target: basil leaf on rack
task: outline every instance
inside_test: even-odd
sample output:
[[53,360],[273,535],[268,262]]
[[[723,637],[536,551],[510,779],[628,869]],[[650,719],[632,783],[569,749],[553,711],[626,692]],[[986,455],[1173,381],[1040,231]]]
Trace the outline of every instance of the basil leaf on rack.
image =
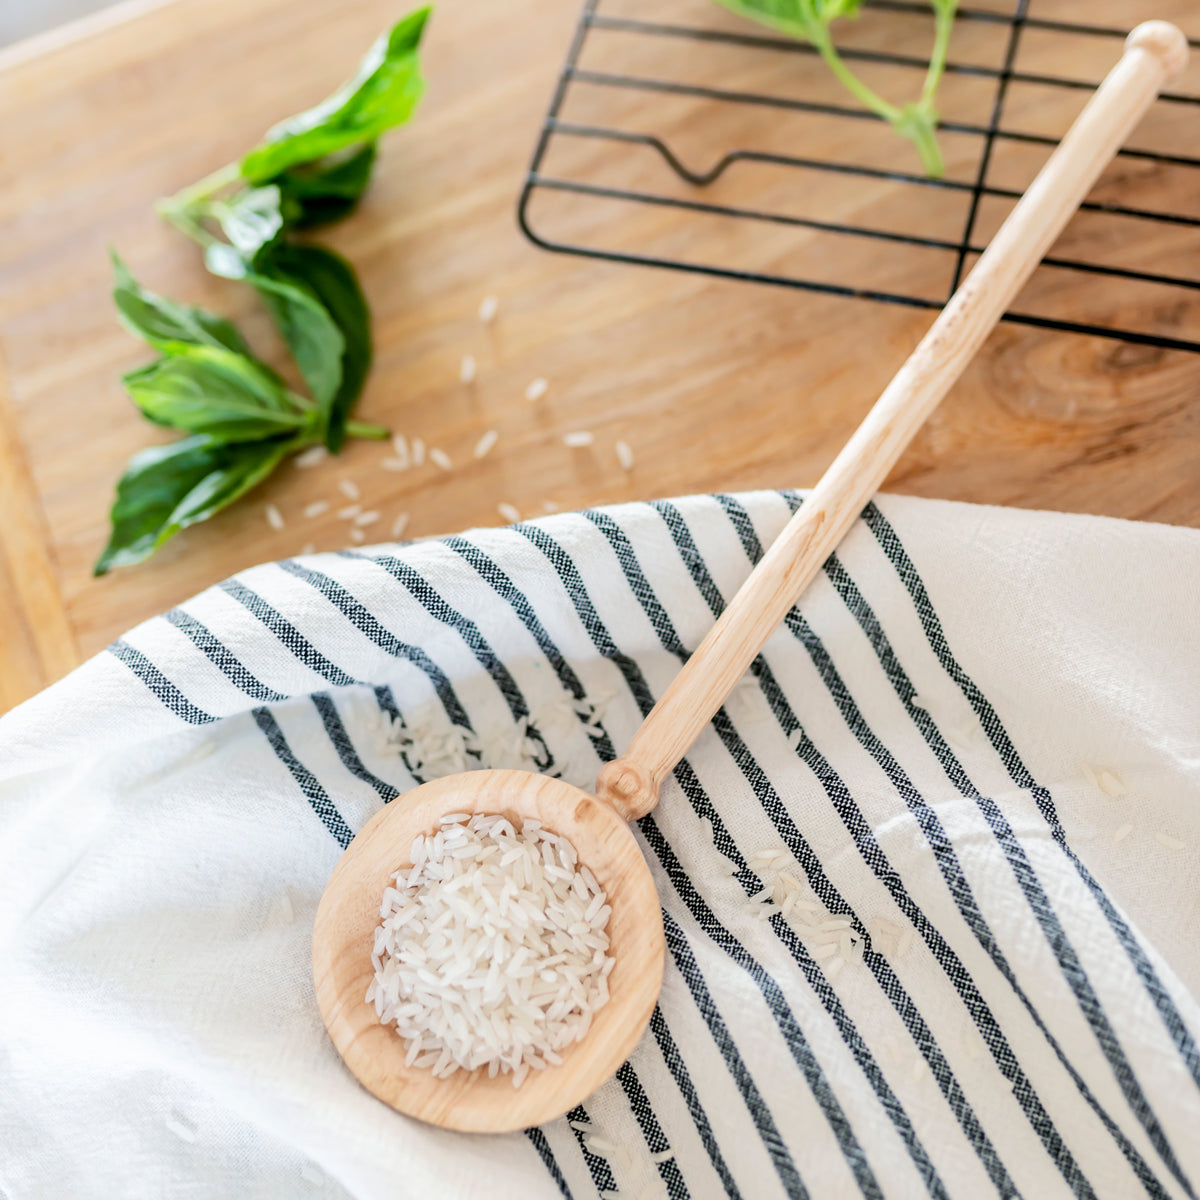
[[112,568],[140,563],[180,530],[205,519],[227,506],[267,476],[293,444],[288,439],[230,445],[205,436],[194,436],[167,445],[152,447],[133,457],[119,483],[111,512],[111,538],[94,567],[94,575],[103,575]]
[[130,396],[146,416],[155,422],[229,442],[242,442],[302,431],[310,432],[317,426],[318,414],[287,389],[280,379],[263,364],[221,348],[176,344],[167,346],[167,355],[158,361],[123,377]]
[[168,343],[186,343],[222,347],[241,354],[250,355],[250,349],[232,323],[205,309],[180,303],[160,296],[141,287],[114,250],[110,250],[114,273],[113,299],[122,323],[129,331],[161,351]]
[[344,343],[341,365],[341,382],[327,410],[326,445],[336,454],[345,440],[346,421],[361,392],[372,361],[373,350],[370,326],[370,312],[354,272],[346,261],[330,250],[312,245],[281,245],[272,252],[265,267],[275,279],[282,278],[307,289],[318,298],[339,329]]
[[213,205],[213,212],[228,240],[246,262],[254,263],[281,237],[287,223],[282,192],[278,185],[242,189],[229,198]]
[[272,181],[281,190],[295,229],[315,228],[343,218],[356,207],[369,182],[376,153],[376,143],[370,143],[307,163],[300,163],[279,175]]
[[240,161],[241,177],[254,184],[264,183],[297,164],[310,162],[351,146],[375,140],[382,132],[409,119],[425,88],[420,73],[417,50],[430,10],[427,6],[408,15],[378,39],[361,62],[356,75],[318,106],[290,118],[270,129],[263,142]]
[[259,270],[253,270],[232,247],[215,242],[206,252],[206,262],[210,271],[228,278],[243,280],[255,287],[266,304],[323,414],[328,415],[342,381],[342,359],[345,348],[345,340],[335,321],[317,295],[303,282],[291,279],[271,267],[269,257]]

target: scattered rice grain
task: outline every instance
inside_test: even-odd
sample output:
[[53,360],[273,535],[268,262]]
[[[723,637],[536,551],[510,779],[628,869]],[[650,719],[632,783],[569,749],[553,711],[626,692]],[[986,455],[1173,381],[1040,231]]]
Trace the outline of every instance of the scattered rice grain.
[[471,354],[464,354],[461,359],[459,375],[460,381],[465,384],[469,384],[475,380],[476,376],[476,360]]
[[264,511],[268,523],[273,530],[278,531],[282,530],[286,524],[277,506],[273,504],[267,504]]
[[356,483],[349,479],[341,479],[338,484],[339,488],[348,499],[355,500],[360,499],[361,493]]
[[1112,839],[1114,843],[1119,843],[1129,836],[1133,832],[1134,824],[1126,822],[1121,825],[1114,831]]
[[622,440],[618,440],[615,444],[615,451],[619,464],[624,471],[632,471],[634,464],[634,455],[632,450],[628,443]]
[[1114,772],[1106,768],[1101,768],[1096,771],[1096,782],[1099,788],[1107,795],[1112,798],[1117,798],[1127,794],[1127,789],[1122,779]]
[[300,555],[305,556],[313,554],[316,552],[315,544],[310,542],[305,544],[300,551]]
[[1164,847],[1175,851],[1179,851],[1186,848],[1186,843],[1170,835],[1160,832],[1155,832],[1154,837]]
[[412,465],[418,467],[424,464],[426,454],[426,448],[423,439],[419,438],[415,438],[412,443],[411,456]]
[[481,322],[485,324],[490,324],[495,318],[498,311],[499,301],[497,296],[490,294],[483,298],[479,306],[478,313],[478,317]]
[[476,444],[473,452],[476,459],[480,459],[486,456],[495,446],[499,436],[498,431],[492,429],[485,432],[480,438]]
[[564,445],[571,448],[581,448],[589,446],[594,442],[594,435],[589,431],[577,431],[564,435],[563,440]]
[[542,377],[538,377],[531,381],[527,386],[525,390],[525,397],[528,402],[536,402],[545,396],[548,390],[548,381]]
[[409,522],[410,518],[409,514],[402,512],[396,518],[391,528],[391,537],[398,538],[402,536]]
[[294,461],[296,466],[300,468],[309,468],[317,465],[328,456],[328,449],[323,445],[316,445],[307,449],[295,457]]
[[449,471],[453,469],[453,462],[447,453],[444,450],[434,447],[429,450],[428,455],[431,462],[444,471]]
[[381,513],[373,510],[358,514],[354,519],[354,525],[361,527],[368,526],[378,521],[381,517]]
[[198,1130],[195,1125],[175,1112],[170,1112],[164,1119],[165,1127],[183,1142],[194,1143],[196,1139]]
[[519,510],[514,506],[506,502],[503,502],[497,505],[497,511],[505,520],[511,523],[515,523],[519,522],[521,518]]
[[366,534],[362,529],[355,527],[350,529],[349,533],[350,539],[356,543],[361,543],[365,541]]
[[335,515],[342,520],[350,520],[358,516],[362,511],[362,504],[356,503],[344,507],[338,510]]
[[308,504],[303,510],[303,515],[307,518],[315,518],[320,516],[327,512],[331,506],[328,501],[321,500]]

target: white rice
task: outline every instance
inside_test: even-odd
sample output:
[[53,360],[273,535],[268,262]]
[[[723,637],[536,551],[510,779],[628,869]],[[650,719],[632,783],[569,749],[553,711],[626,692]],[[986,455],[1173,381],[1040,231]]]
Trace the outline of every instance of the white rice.
[[315,518],[320,516],[327,512],[331,506],[328,501],[321,500],[308,504],[303,510],[303,515],[307,518]]
[[396,538],[401,537],[409,523],[410,517],[408,513],[402,512],[397,516],[392,525],[391,530],[391,537]]
[[358,514],[354,519],[354,524],[359,527],[363,527],[368,526],[376,522],[380,519],[382,514],[377,511],[369,511]]
[[164,1123],[167,1129],[182,1141],[189,1143],[195,1143],[198,1130],[192,1123],[176,1113],[171,1112],[164,1119]]
[[563,438],[564,445],[574,448],[579,448],[590,446],[594,440],[594,435],[589,431],[578,431],[566,434]]
[[1112,839],[1114,843],[1119,843],[1129,836],[1133,831],[1133,824],[1126,822],[1121,825],[1114,831]]
[[316,552],[315,544],[310,542],[305,544],[300,550],[300,554],[303,556],[310,555]]
[[626,471],[631,471],[634,466],[634,455],[632,449],[626,441],[618,440],[615,444],[615,450],[618,461],[622,469]]
[[542,504],[543,511],[550,514],[556,513],[560,511],[560,505],[556,502],[549,500],[545,500]]
[[398,871],[383,895],[372,957],[375,975],[365,994],[383,1024],[393,1024],[406,1045],[410,1064],[431,1067],[439,1079],[462,1069],[511,1074],[514,1088],[531,1072],[562,1061],[559,1053],[585,1035],[597,1010],[608,1000],[608,976],[615,962],[607,953],[610,906],[593,876],[580,867],[572,844],[531,820],[516,830],[502,815],[450,814],[433,833],[415,838],[408,866]]
[[408,461],[397,458],[388,457],[382,460],[380,466],[385,470],[396,472],[401,472],[407,470],[409,465]]
[[481,436],[474,449],[474,458],[480,459],[486,456],[495,446],[499,436],[498,431],[494,429],[490,429]]
[[362,511],[362,504],[355,503],[337,510],[336,515],[340,520],[350,520],[356,518]]
[[497,297],[489,294],[483,298],[479,306],[478,313],[478,317],[481,322],[485,324],[490,324],[495,318],[498,311],[499,301]]
[[279,531],[284,528],[285,523],[281,513],[277,506],[273,504],[267,504],[264,511],[268,523],[273,530]]
[[1126,795],[1128,789],[1121,778],[1112,770],[1105,768],[1097,768],[1096,773],[1096,784],[1109,797],[1116,798]]
[[357,543],[361,543],[365,541],[366,534],[362,529],[354,527],[349,532],[350,539]]
[[444,471],[449,471],[453,469],[453,462],[447,453],[440,448],[434,447],[429,450],[429,458],[432,463]]
[[539,377],[531,381],[527,386],[525,390],[525,397],[528,402],[536,402],[545,396],[548,390],[549,385],[547,379]]
[[497,505],[497,510],[502,517],[507,521],[511,523],[516,523],[520,521],[521,517],[519,510],[511,504],[506,502],[502,502]]
[[461,358],[459,377],[461,382],[465,384],[469,384],[475,380],[477,371],[476,360],[471,354],[466,354]]
[[1179,851],[1185,849],[1186,843],[1170,835],[1160,832],[1155,832],[1154,836],[1156,841],[1164,847],[1175,851]]
[[328,449],[323,445],[314,445],[296,456],[294,460],[296,466],[300,468],[309,468],[317,465],[328,456]]
[[323,1187],[325,1183],[325,1176],[319,1169],[309,1163],[305,1163],[301,1167],[299,1172],[301,1179],[310,1184],[317,1186]]
[[426,448],[423,439],[419,438],[415,438],[412,443],[411,454],[412,465],[419,467],[425,462]]
[[338,486],[345,496],[352,500],[359,500],[361,495],[360,490],[356,484],[351,480],[347,479],[339,480]]

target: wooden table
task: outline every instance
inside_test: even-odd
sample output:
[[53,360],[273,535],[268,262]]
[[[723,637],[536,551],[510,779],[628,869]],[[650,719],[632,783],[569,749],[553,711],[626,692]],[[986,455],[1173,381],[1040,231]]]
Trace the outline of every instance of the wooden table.
[[[339,82],[374,36],[404,9],[390,0],[181,0],[158,4],[136,5],[0,55],[0,707],[19,702],[133,625],[253,562],[347,545],[348,525],[330,514],[305,520],[305,503],[342,500],[339,481],[356,481],[384,536],[399,512],[411,514],[406,537],[501,522],[500,501],[525,514],[702,490],[811,485],[929,322],[930,312],[547,253],[523,238],[514,221],[516,199],[577,14],[576,0],[440,0],[427,39],[428,96],[412,126],[389,137],[363,210],[327,238],[356,264],[374,311],[379,356],[359,413],[447,452],[455,469],[381,470],[388,448],[362,442],[313,470],[287,466],[243,504],[180,537],[146,565],[93,580],[114,482],[131,453],[159,438],[125,399],[117,376],[148,356],[113,320],[105,245],[114,244],[149,287],[236,315],[259,347],[272,347],[272,330],[247,289],[207,277],[191,244],[155,220],[152,203],[238,155],[276,118],[309,105]],[[899,465],[888,487],[913,494],[1200,525],[1200,356],[1005,325]],[[685,239],[669,210],[646,210],[602,231],[617,245],[663,246],[766,262],[779,253],[761,229],[689,226]],[[695,116],[675,100],[657,113],[683,151],[705,160],[713,147],[779,128],[756,113]],[[848,185],[839,178],[806,184],[804,204],[833,214],[883,212],[901,228],[909,216],[885,183]],[[1012,119],[1060,133],[1084,96],[1056,99],[1013,88]],[[1195,208],[1194,180],[1125,164],[1099,188],[1143,195],[1166,187]],[[1110,0],[1034,0],[1034,12],[1128,24],[1131,6]],[[944,110],[986,117],[996,81],[965,76],[948,81]],[[1147,137],[1195,145],[1200,109],[1179,105],[1148,117]],[[575,166],[626,178],[646,169],[619,147],[590,145]],[[1072,253],[1128,254],[1111,230],[1084,223],[1063,236]],[[953,51],[963,61],[995,60],[995,32],[963,21]],[[832,275],[864,266],[789,232],[787,247]],[[1196,243],[1147,244],[1143,254],[1193,276],[1200,257]],[[700,0],[664,0],[655,10],[673,19],[737,24]],[[779,184],[751,173],[722,181],[719,203],[762,197]],[[945,138],[950,177],[973,179],[979,148],[969,138]],[[887,161],[912,161],[886,130],[858,121],[854,133]],[[934,294],[944,281],[903,260],[867,260]],[[719,66],[728,87],[755,81],[765,68],[750,54]],[[569,209],[534,214],[544,225],[579,236],[593,218]],[[1148,5],[1199,35],[1200,16],[1186,0]],[[1073,69],[1094,78],[1116,53],[1107,42]],[[1036,73],[1055,46],[1031,36],[1026,69]],[[485,294],[499,297],[499,316],[485,328],[476,312]],[[498,430],[496,449],[477,462],[471,451],[485,430]],[[613,448],[623,438],[636,453],[633,471],[620,470]],[[474,384],[459,382],[460,358],[470,352],[479,364]],[[1075,303],[1093,304],[1096,282],[1073,282]],[[545,398],[530,404],[524,390],[538,376],[550,382]],[[812,89],[826,86],[816,66],[795,60]],[[562,436],[586,429],[593,445],[570,449]],[[277,533],[263,517],[268,502],[286,516]],[[626,118],[640,121],[650,109],[626,98]],[[848,35],[870,46],[870,17]],[[695,50],[685,69],[704,70],[708,51]],[[1002,213],[981,209],[978,236]]]

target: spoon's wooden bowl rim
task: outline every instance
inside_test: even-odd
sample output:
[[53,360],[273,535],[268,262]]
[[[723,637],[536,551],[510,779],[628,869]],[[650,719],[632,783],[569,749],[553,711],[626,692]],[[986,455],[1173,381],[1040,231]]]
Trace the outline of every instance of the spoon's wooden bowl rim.
[[[503,1132],[541,1124],[572,1109],[612,1076],[628,1057],[647,1024],[661,988],[664,948],[660,905],[648,867],[626,822],[602,801],[562,781],[511,769],[459,774],[430,782],[392,801],[363,827],[338,862],[318,906],[313,935],[314,982],[319,1009],[334,1045],[350,1070],[371,1093],[402,1113],[445,1128],[475,1132]],[[517,1090],[507,1075],[489,1079],[483,1070],[436,1080],[429,1070],[404,1066],[405,1046],[392,1026],[383,1026],[364,997],[373,974],[371,955],[381,896],[397,870],[411,864],[410,847],[417,833],[434,831],[441,815],[452,812],[504,813],[511,819],[534,819],[568,839],[604,889],[612,909],[608,929],[615,965],[609,978],[610,1000],[597,1012],[585,1039],[563,1052],[563,1064],[532,1072]]]

